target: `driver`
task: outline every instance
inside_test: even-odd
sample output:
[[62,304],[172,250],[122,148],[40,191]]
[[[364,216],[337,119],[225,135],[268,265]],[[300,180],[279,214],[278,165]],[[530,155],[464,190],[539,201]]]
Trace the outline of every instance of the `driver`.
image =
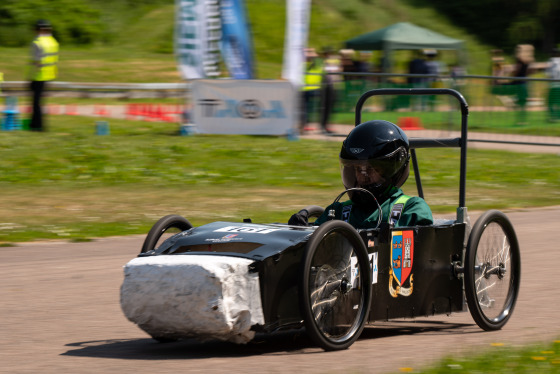
[[[409,144],[407,136],[400,128],[391,122],[380,120],[364,122],[352,130],[344,141],[340,153],[340,162],[342,181],[345,189],[358,188],[363,189],[347,191],[351,200],[343,202],[336,202],[327,207],[324,212],[314,224],[319,225],[330,219],[338,219],[349,223],[357,229],[377,228],[381,208],[381,222],[385,222],[394,227],[399,227],[421,225],[429,225],[433,223],[432,213],[428,205],[422,198],[406,196],[400,188],[408,178],[409,172]],[[295,225],[307,225],[308,213],[305,209],[291,216],[289,223]],[[329,217],[330,210],[334,210],[334,217]]]

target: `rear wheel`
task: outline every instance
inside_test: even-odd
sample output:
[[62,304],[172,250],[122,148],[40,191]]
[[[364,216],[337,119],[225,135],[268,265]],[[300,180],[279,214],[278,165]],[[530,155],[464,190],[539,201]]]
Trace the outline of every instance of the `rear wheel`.
[[520,282],[521,265],[519,245],[513,226],[505,214],[496,210],[490,210],[485,213],[476,221],[469,238],[465,259],[465,293],[470,313],[477,324],[483,329],[488,331],[501,329],[511,316],[517,299]]
[[326,350],[339,350],[348,348],[360,335],[366,322],[369,311],[371,299],[371,270],[367,250],[359,234],[352,226],[345,222],[336,220],[327,222],[320,226],[312,235],[307,244],[303,258],[299,290],[300,298],[300,305],[307,333],[317,345]]
[[177,215],[169,215],[164,217],[163,217],[155,223],[147,235],[143,244],[141,251],[143,253],[150,251],[159,247],[162,242],[169,237],[175,234],[189,229],[193,227],[191,223],[184,217]]

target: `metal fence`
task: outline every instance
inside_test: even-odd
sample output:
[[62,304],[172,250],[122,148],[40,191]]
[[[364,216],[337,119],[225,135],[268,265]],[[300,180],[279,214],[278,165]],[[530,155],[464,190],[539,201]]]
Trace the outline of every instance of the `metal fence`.
[[[474,75],[449,76],[406,74],[360,73],[331,73],[329,78],[322,81],[330,81],[334,90],[334,99],[331,103],[332,113],[331,121],[344,117],[345,113],[354,113],[355,104],[363,93],[376,88],[400,88],[423,87],[451,88],[460,92],[466,99],[469,105],[469,130],[476,131],[523,134],[524,130],[540,126],[543,130],[541,136],[526,137],[502,135],[501,139],[485,140],[478,141],[500,141],[504,143],[524,143],[560,147],[560,81],[543,78],[520,78]],[[380,118],[398,122],[404,120],[417,119],[412,125],[423,122],[431,122],[430,127],[448,131],[458,131],[460,127],[460,111],[455,101],[445,97],[394,96],[378,98],[366,105],[364,119]],[[311,119],[320,122],[325,88],[324,84],[321,93],[316,94],[311,110],[316,116]],[[410,78],[422,78],[422,83],[409,83]],[[547,129],[555,129],[547,134]],[[516,126],[515,132],[510,130]]]
[[[529,111],[539,115],[532,115],[531,119],[541,122],[553,122],[560,119],[560,81],[543,78],[518,78],[476,75],[448,76],[408,74],[358,73],[330,73],[335,92],[335,98],[333,109],[334,113],[352,112],[355,104],[362,93],[375,88],[401,88],[422,87],[453,88],[460,92],[467,100],[471,113],[482,112],[487,113],[476,120],[492,123],[495,118],[490,114],[494,112],[500,113],[509,112],[510,116],[505,116],[521,124],[526,121]],[[382,106],[372,107],[373,110],[397,111],[403,112],[412,111],[445,111],[449,109],[447,102],[432,98],[419,103],[408,97],[386,99]],[[425,79],[423,83],[408,83],[409,78],[418,78]],[[319,95],[315,104],[319,106]]]
[[[353,117],[355,104],[363,93],[374,88],[397,88],[424,87],[452,88],[460,92],[466,99],[469,105],[469,131],[476,131],[481,128],[493,130],[497,133],[507,133],[507,127],[523,126],[541,124],[542,136],[520,139],[512,137],[502,136],[502,142],[529,143],[537,143],[543,145],[560,146],[560,87],[560,81],[543,78],[520,78],[474,75],[464,75],[460,76],[374,73],[329,73],[334,91],[334,100],[329,103],[336,120],[337,115]],[[460,127],[460,113],[454,100],[443,97],[431,97],[419,98],[400,96],[379,98],[364,107],[366,120],[374,116],[397,122],[402,119],[418,118],[423,121],[437,124],[441,130],[458,131]],[[166,97],[183,98],[187,100],[190,86],[189,82],[175,83],[154,83],[132,84],[55,82],[49,85],[48,95],[85,98],[162,98]],[[4,96],[20,96],[29,95],[27,82],[4,82],[1,86]],[[321,96],[325,91],[324,87],[313,99],[310,106],[311,121],[319,122],[322,103]],[[411,78],[423,78],[425,83],[413,85],[407,82]],[[554,129],[555,138],[549,136],[548,129]]]
[[[177,83],[89,83],[69,82],[53,81],[49,83],[46,95],[54,97],[98,98],[114,98],[123,99],[146,98],[185,98],[190,86],[189,82]],[[29,82],[23,81],[7,81],[0,84],[0,88],[5,96],[29,96]]]

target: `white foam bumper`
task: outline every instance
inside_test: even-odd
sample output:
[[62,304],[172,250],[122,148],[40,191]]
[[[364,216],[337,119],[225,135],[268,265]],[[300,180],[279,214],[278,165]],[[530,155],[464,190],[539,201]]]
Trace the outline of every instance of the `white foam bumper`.
[[211,339],[225,340],[240,343],[246,343],[254,337],[254,332],[250,330],[251,326],[264,323],[258,274],[249,272],[248,267],[253,261],[249,259],[225,256],[201,255],[163,255],[135,258],[124,266],[124,281],[121,288],[121,307],[127,318],[153,337],[173,339],[177,338],[194,337],[202,340]]

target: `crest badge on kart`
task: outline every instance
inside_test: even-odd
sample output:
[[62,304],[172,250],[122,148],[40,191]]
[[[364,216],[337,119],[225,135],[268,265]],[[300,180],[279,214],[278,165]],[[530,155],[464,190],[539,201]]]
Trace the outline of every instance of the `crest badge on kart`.
[[350,150],[353,154],[357,154],[362,152],[363,151],[365,150],[362,148],[350,148]]
[[414,234],[413,230],[408,230],[406,231],[395,231],[392,233],[391,246],[391,267],[389,277],[389,291],[392,297],[398,297],[398,295],[409,296],[413,293],[413,277],[412,270],[414,250]]

